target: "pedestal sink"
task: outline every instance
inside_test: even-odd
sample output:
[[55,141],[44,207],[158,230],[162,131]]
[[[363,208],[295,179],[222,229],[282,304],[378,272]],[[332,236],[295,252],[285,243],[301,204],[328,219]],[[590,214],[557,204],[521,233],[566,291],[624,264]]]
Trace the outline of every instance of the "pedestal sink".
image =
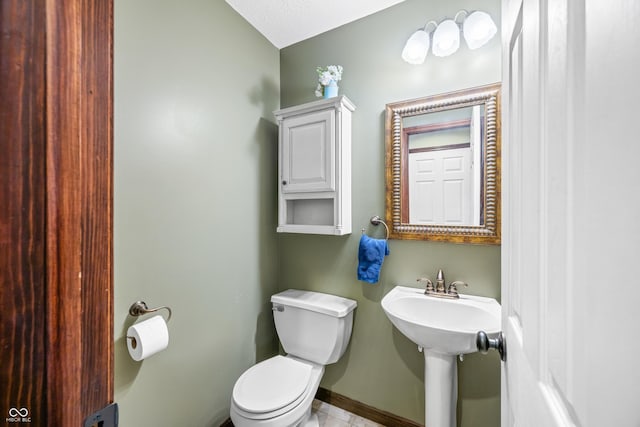
[[394,326],[404,335],[424,350],[425,364],[425,427],[456,427],[457,379],[456,355],[476,352],[476,333],[481,330],[485,331],[489,338],[496,338],[501,331],[501,306],[495,299],[461,294],[459,299],[444,299],[425,295],[423,289],[397,286],[382,299],[381,306]]

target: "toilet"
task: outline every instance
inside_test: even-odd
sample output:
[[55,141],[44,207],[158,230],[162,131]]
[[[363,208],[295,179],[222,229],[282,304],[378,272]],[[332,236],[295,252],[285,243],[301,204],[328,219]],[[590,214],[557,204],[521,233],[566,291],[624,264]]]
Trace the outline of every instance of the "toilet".
[[277,355],[251,367],[240,376],[233,389],[230,414],[234,427],[318,427],[317,417],[311,415],[311,406],[324,372],[325,365],[337,362],[343,355],[348,345],[352,330],[353,314],[357,301],[322,293],[290,289],[271,296],[271,300],[276,330],[286,356]]

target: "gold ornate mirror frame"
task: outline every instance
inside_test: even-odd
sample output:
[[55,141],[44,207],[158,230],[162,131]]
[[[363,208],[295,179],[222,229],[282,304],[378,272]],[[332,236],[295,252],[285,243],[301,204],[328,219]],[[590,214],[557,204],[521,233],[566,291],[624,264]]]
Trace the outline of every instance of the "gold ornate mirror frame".
[[[460,243],[487,244],[500,244],[500,232],[501,214],[500,201],[501,197],[500,178],[501,163],[500,156],[501,147],[500,110],[500,89],[501,85],[500,83],[412,100],[386,104],[385,135],[386,154],[385,158],[386,180],[386,221],[390,229],[390,238],[398,239],[427,240]],[[408,156],[406,143],[403,144],[403,119],[411,116],[475,106],[484,105],[483,175],[482,180],[482,224],[478,225],[414,224],[408,223],[408,187],[408,182],[403,179],[404,169],[408,168],[407,162]]]

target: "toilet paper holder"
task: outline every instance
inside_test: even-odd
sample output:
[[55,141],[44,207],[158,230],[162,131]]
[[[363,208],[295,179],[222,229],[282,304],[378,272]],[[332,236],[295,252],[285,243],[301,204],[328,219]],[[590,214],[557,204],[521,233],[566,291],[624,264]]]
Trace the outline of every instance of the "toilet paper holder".
[[172,314],[170,307],[166,306],[162,306],[150,309],[144,301],[137,301],[131,305],[129,309],[129,315],[136,317],[146,314],[158,311],[164,309],[168,311],[167,323],[170,319]]

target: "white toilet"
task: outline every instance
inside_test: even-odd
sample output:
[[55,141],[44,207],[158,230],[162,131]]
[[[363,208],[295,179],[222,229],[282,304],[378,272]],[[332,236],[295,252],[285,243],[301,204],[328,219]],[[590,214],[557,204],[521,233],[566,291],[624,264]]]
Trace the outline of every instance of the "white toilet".
[[311,417],[311,406],[323,374],[325,365],[337,362],[344,353],[348,345],[352,329],[353,319],[353,311],[357,305],[356,301],[328,294],[290,289],[272,296],[271,299],[276,329],[286,356],[278,355],[257,364],[245,371],[236,382],[233,391],[230,414],[234,427],[291,427],[298,426],[310,427],[318,425],[317,417]]

